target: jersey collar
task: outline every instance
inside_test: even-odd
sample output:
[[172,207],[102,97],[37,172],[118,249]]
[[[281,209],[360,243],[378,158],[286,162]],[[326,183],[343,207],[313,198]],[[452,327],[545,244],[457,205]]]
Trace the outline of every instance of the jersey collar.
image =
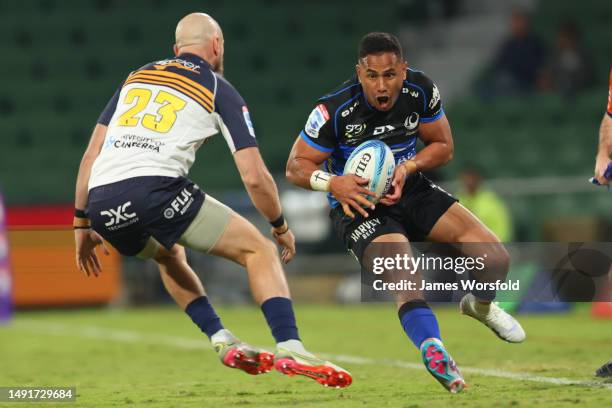
[[206,68],[207,68],[211,69],[211,65],[206,61],[199,56],[191,53],[185,52],[178,55],[177,58],[182,58],[198,64]]

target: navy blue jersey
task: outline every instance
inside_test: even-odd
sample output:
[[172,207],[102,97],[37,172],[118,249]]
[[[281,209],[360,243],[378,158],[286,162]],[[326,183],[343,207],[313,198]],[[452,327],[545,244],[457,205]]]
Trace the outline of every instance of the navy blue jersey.
[[[300,135],[309,145],[318,150],[332,154],[325,164],[326,171],[338,175],[342,174],[347,159],[357,146],[367,140],[376,139],[385,142],[393,152],[397,164],[413,157],[416,153],[416,147],[420,124],[434,122],[444,115],[440,94],[437,87],[423,72],[407,69],[407,76],[397,100],[389,111],[378,111],[368,103],[361,86],[356,76],[342,84],[339,89],[320,98],[310,115]],[[329,194],[330,204],[334,207],[339,204]]]

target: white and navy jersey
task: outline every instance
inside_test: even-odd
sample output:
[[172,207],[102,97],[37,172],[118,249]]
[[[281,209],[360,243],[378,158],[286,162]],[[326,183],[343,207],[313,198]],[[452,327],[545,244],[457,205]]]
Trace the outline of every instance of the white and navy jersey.
[[199,57],[192,54],[183,54],[177,57],[153,62],[131,73],[114,95],[98,119],[98,123],[109,126],[100,154],[93,164],[88,189],[130,178],[149,176],[185,177],[194,161],[197,149],[209,138],[219,132],[223,135],[232,153],[243,148],[257,146],[254,130],[245,101],[230,83],[212,71],[210,65]]
[[[423,72],[408,69],[406,78],[397,101],[389,111],[378,111],[368,103],[361,86],[356,76],[342,84],[339,89],[320,98],[307,120],[304,128],[299,134],[312,148],[332,154],[325,164],[326,171],[338,175],[342,174],[347,159],[357,146],[367,140],[377,139],[386,143],[393,151],[396,163],[402,162],[411,158],[416,154],[416,147],[420,124],[434,122],[444,115],[440,94],[437,87]],[[330,194],[330,204],[334,207],[338,204]]]

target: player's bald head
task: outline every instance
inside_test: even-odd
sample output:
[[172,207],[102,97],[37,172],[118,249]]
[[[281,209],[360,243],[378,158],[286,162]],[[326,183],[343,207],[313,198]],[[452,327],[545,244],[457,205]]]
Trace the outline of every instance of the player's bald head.
[[177,25],[175,33],[175,43],[178,48],[180,48],[193,45],[204,44],[216,37],[222,38],[222,32],[218,23],[209,15],[205,13],[191,13],[182,18]]
[[182,18],[177,25],[175,35],[174,51],[177,56],[183,53],[189,53],[197,55],[208,62],[212,67],[214,71],[223,74],[223,65],[224,43],[223,35],[220,26],[210,15],[203,13],[191,13]]

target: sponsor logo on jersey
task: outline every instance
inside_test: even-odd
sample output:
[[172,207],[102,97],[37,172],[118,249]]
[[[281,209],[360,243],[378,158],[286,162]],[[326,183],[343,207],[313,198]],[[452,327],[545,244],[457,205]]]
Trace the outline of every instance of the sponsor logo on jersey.
[[407,116],[404,122],[404,126],[407,130],[407,135],[409,135],[415,133],[417,128],[418,128],[419,122],[419,115],[416,111]]
[[200,66],[188,61],[181,59],[176,59],[162,60],[155,63],[153,68],[160,70],[164,70],[169,67],[173,67],[186,70],[195,73],[200,73]]
[[391,125],[382,125],[384,126],[379,126],[374,129],[373,134],[375,136],[395,130],[395,127]]
[[308,118],[307,122],[305,126],[305,133],[309,136],[313,138],[318,138],[321,127],[328,121],[330,117],[326,108],[323,104],[318,104],[315,108],[311,113]]
[[252,121],[251,120],[249,112],[247,107],[246,106],[242,106],[242,113],[250,135],[254,138],[255,138],[255,133]]
[[437,105],[440,100],[440,94],[438,89],[436,85],[434,84],[432,91],[432,97],[428,105],[430,109],[432,109]]
[[354,242],[358,242],[361,239],[367,239],[371,235],[375,233],[377,227],[383,224],[379,218],[373,218],[364,221],[357,227],[355,229],[351,234],[351,238]]
[[136,148],[146,150],[150,150],[155,151],[159,153],[161,148],[166,144],[156,140],[150,137],[141,136],[132,134],[125,134],[118,138],[118,139],[111,136],[105,141],[105,147],[113,147],[119,149],[125,149]]
[[402,92],[403,94],[407,94],[409,93],[412,97],[417,98],[419,97],[419,92],[417,91],[412,90],[412,91],[408,88],[404,88],[406,87],[402,88]]
[[343,118],[348,116],[349,114],[353,112],[355,108],[359,105],[359,100],[357,100],[353,105],[341,112],[341,115]]
[[108,217],[109,220],[104,224],[109,231],[114,231],[128,226],[133,224],[138,221],[138,215],[134,212],[129,212],[128,208],[132,205],[131,200],[122,204],[117,207],[106,210],[101,211],[100,215]]
[[345,136],[348,138],[361,136],[364,132],[367,126],[364,122],[360,124],[350,124],[346,125],[345,130]]
[[194,199],[191,191],[186,188],[184,188],[173,200],[170,204],[170,206],[163,210],[163,214],[166,219],[172,219],[178,212],[181,216],[184,214],[194,201]]

